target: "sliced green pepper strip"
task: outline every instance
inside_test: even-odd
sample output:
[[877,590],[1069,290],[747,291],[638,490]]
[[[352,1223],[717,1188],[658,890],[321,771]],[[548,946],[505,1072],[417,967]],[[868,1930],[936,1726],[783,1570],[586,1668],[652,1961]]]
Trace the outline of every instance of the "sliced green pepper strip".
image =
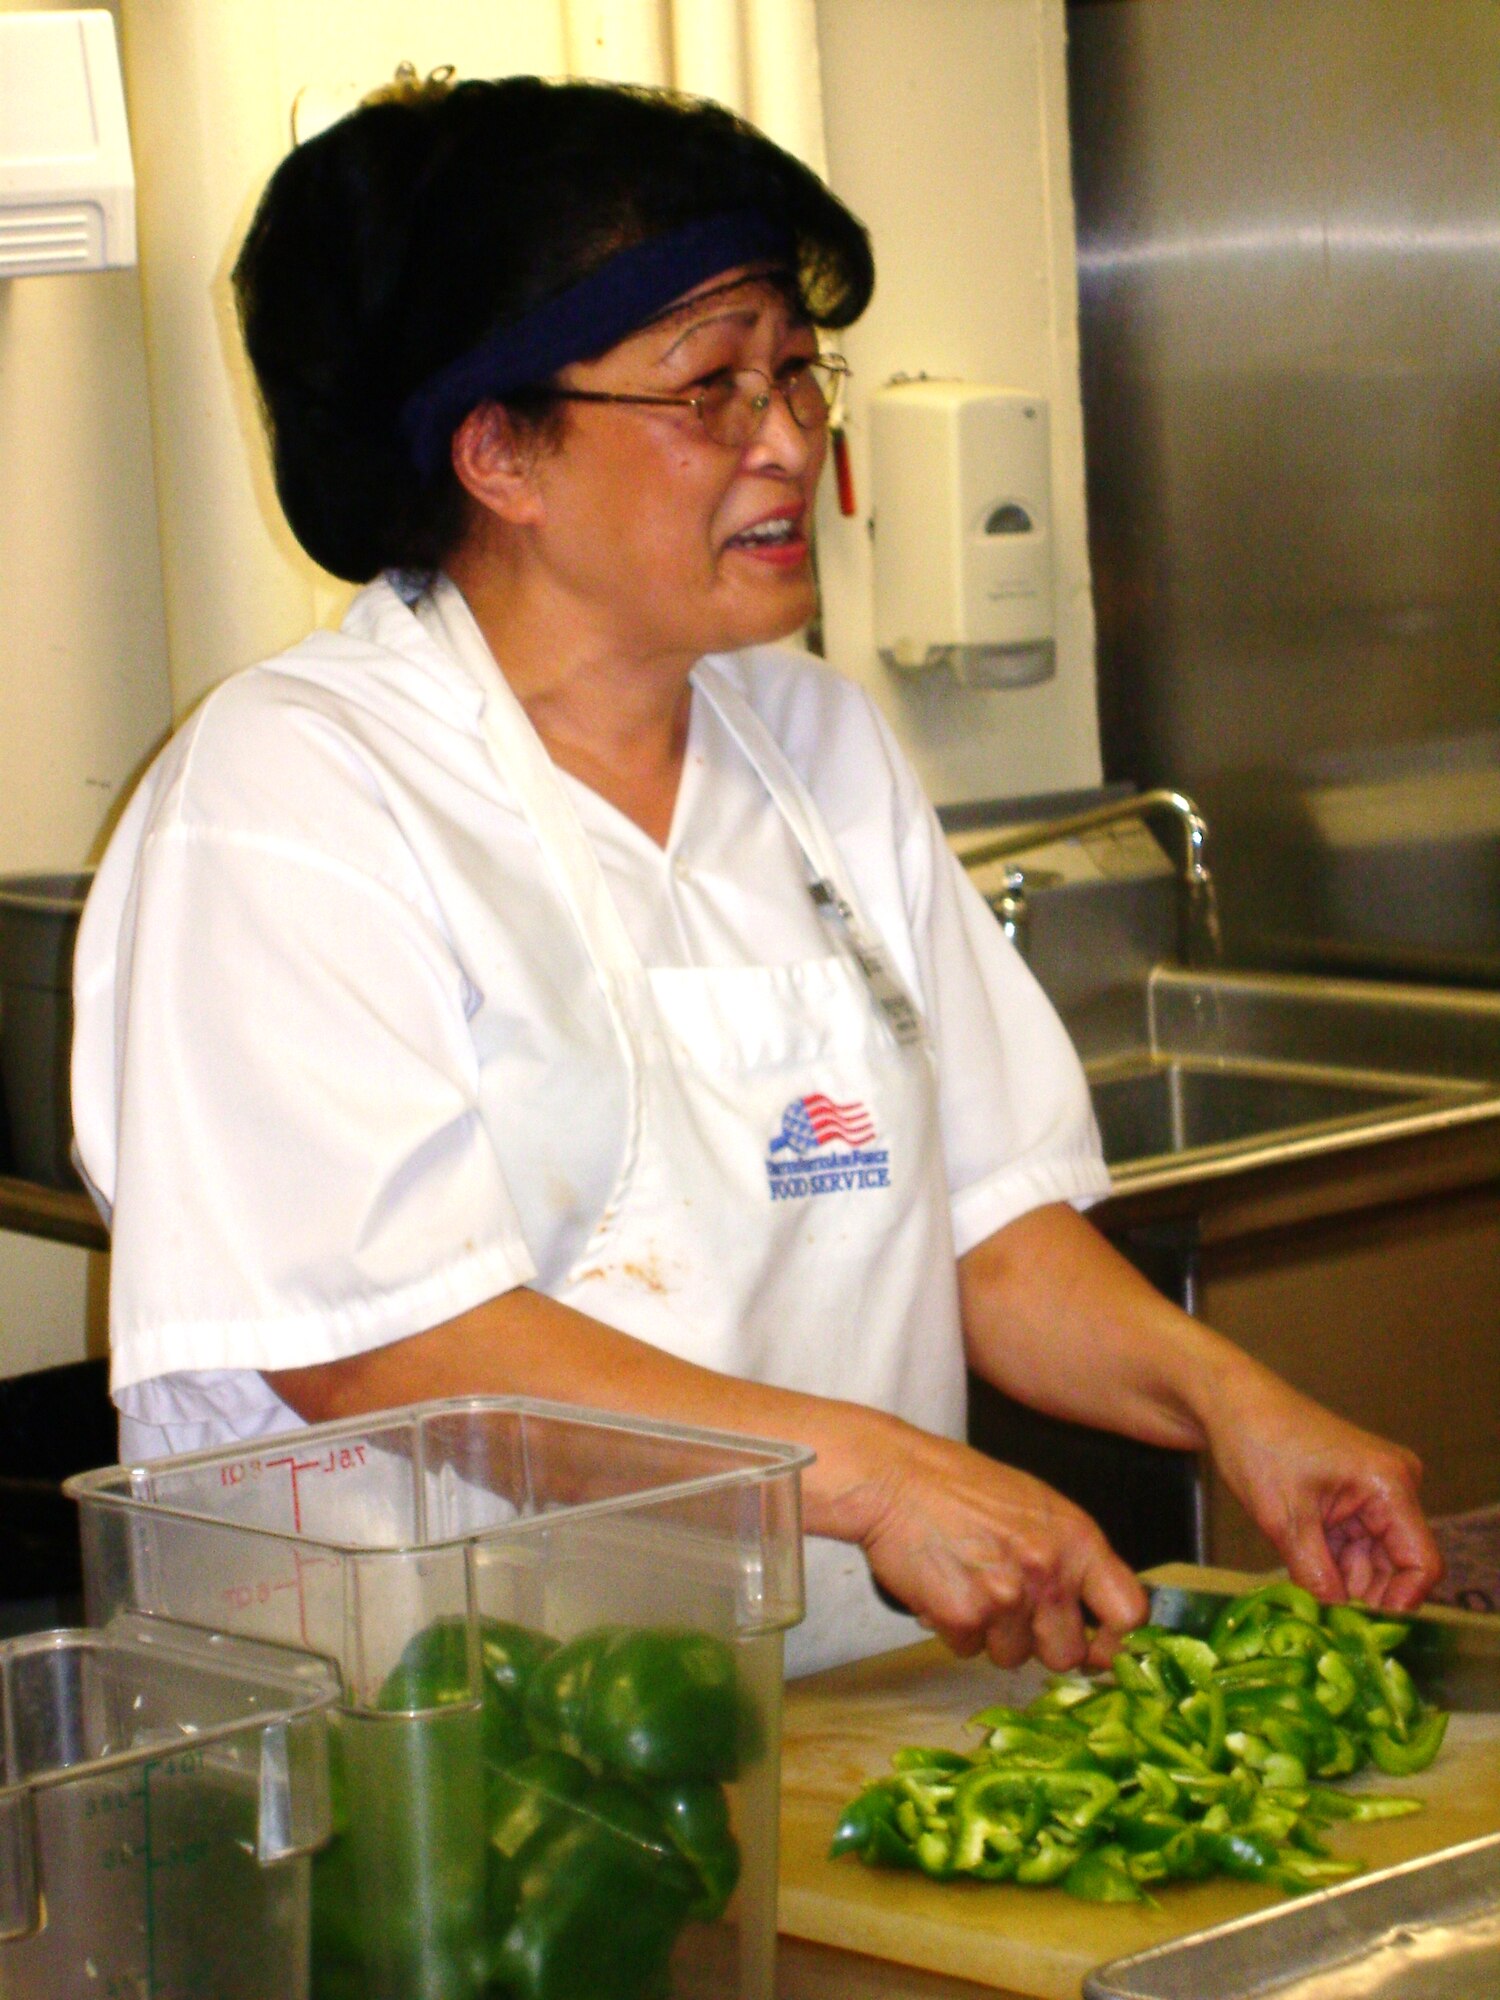
[[1317,1786],[1310,1788],[1307,1813],[1320,1821],[1346,1820],[1357,1823],[1407,1816],[1422,1809],[1422,1801],[1401,1795],[1341,1792]]
[[1348,1775],[1361,1768],[1365,1760],[1362,1747],[1352,1731],[1336,1725],[1330,1731],[1332,1741],[1327,1753],[1315,1766],[1315,1774],[1322,1777],[1335,1777]]
[[1037,1837],[1035,1844],[1020,1857],[1014,1871],[1016,1880],[1029,1886],[1048,1886],[1065,1877],[1079,1859],[1079,1849],[1075,1842],[1049,1828],[1044,1828]]
[[1396,1658],[1388,1657],[1383,1660],[1380,1669],[1390,1708],[1403,1725],[1415,1717],[1420,1705],[1415,1687],[1407,1670]]
[[893,1768],[899,1772],[915,1771],[964,1773],[972,1768],[972,1759],[962,1753],[942,1748],[927,1748],[914,1746],[897,1750],[892,1757]]
[[830,1857],[853,1851],[874,1865],[909,1867],[915,1866],[914,1844],[899,1828],[896,1816],[899,1799],[892,1782],[882,1780],[865,1788],[845,1809],[834,1835],[830,1850]]
[[1162,1687],[1159,1669],[1154,1677],[1148,1672],[1146,1664],[1127,1653],[1116,1654],[1113,1664],[1114,1677],[1119,1687],[1131,1694],[1166,1697],[1166,1690]]
[[1263,1652],[1273,1610],[1284,1610],[1302,1622],[1316,1627],[1322,1612],[1314,1596],[1289,1582],[1278,1581],[1234,1600],[1220,1612],[1207,1641],[1219,1659],[1227,1662],[1246,1661]]
[[1214,1682],[1225,1694],[1304,1687],[1313,1681],[1315,1671],[1311,1661],[1304,1654],[1277,1658],[1265,1656],[1224,1666],[1215,1671]]
[[1152,1810],[1170,1812],[1176,1808],[1181,1794],[1179,1786],[1168,1770],[1151,1761],[1143,1761],[1137,1766],[1136,1775],[1142,1797],[1148,1801]]
[[1339,1640],[1346,1641],[1353,1649],[1376,1652],[1379,1656],[1392,1652],[1410,1636],[1410,1625],[1402,1621],[1386,1620],[1355,1605],[1330,1605],[1326,1615],[1328,1630]]
[[1280,1857],[1275,1843],[1263,1835],[1246,1829],[1233,1828],[1211,1834],[1211,1851],[1219,1867],[1227,1873],[1240,1879],[1257,1880],[1267,1879]]
[[1112,1829],[1116,1842],[1131,1852],[1149,1852],[1164,1848],[1179,1834],[1188,1830],[1188,1822],[1175,1813],[1143,1812],[1132,1815],[1117,1815]]
[[1160,1640],[1160,1650],[1170,1658],[1193,1687],[1199,1690],[1207,1690],[1212,1684],[1219,1662],[1211,1647],[1202,1640],[1169,1632]]
[[1143,1901],[1141,1889],[1129,1871],[1128,1861],[1123,1849],[1115,1845],[1106,1845],[1087,1851],[1077,1859],[1062,1878],[1062,1885],[1066,1892],[1080,1899],[1105,1903],[1129,1903]]
[[1261,1782],[1267,1789],[1294,1790],[1306,1787],[1308,1772],[1305,1762],[1296,1756],[1283,1751],[1274,1751],[1268,1758],[1260,1774]]
[[1054,1680],[1047,1690],[1031,1706],[1031,1712],[1049,1713],[1055,1711],[1068,1715],[1075,1709],[1096,1698],[1098,1691],[1094,1682],[1079,1675],[1068,1675]]
[[1030,1772],[991,1767],[976,1770],[960,1784],[954,1800],[954,1813],[961,1825],[973,1814],[997,1818],[1008,1812],[1024,1811],[1038,1798],[1059,1824],[1082,1833],[1115,1803],[1119,1796],[1119,1787],[1107,1774],[1085,1771]]
[[1211,1776],[1212,1769],[1206,1758],[1194,1747],[1186,1743],[1165,1724],[1143,1721],[1137,1724],[1136,1732],[1143,1744],[1163,1758],[1170,1773],[1176,1778],[1184,1775]]
[[924,1873],[935,1879],[946,1879],[955,1873],[955,1843],[953,1831],[946,1827],[933,1825],[923,1828],[916,1838],[914,1849],[917,1866]]
[[1336,1650],[1328,1650],[1318,1657],[1316,1670],[1317,1678],[1316,1697],[1329,1714],[1335,1718],[1343,1716],[1353,1705],[1358,1695],[1358,1682],[1345,1657]]
[[1293,1617],[1289,1617],[1268,1627],[1266,1653],[1273,1658],[1302,1654],[1317,1655],[1326,1649],[1327,1639],[1319,1625]]
[[1282,1854],[1276,1866],[1268,1872],[1268,1879],[1292,1893],[1309,1893],[1363,1872],[1364,1864],[1357,1860],[1289,1851]]
[[1206,1689],[1200,1688],[1181,1705],[1181,1713],[1194,1729],[1200,1740],[1204,1759],[1210,1768],[1219,1768],[1224,1760],[1227,1732],[1227,1713],[1224,1694],[1218,1686],[1210,1684]]
[[1020,1723],[1006,1722],[993,1729],[987,1740],[987,1748],[991,1755],[1009,1767],[1036,1770],[1088,1768],[1095,1761],[1087,1739],[1082,1731],[1069,1728],[1068,1732],[1032,1728]]
[[1377,1766],[1389,1775],[1404,1776],[1423,1771],[1434,1761],[1443,1742],[1449,1718],[1445,1711],[1429,1711],[1409,1732],[1403,1740],[1391,1733],[1377,1729],[1371,1731],[1368,1738],[1370,1753]]

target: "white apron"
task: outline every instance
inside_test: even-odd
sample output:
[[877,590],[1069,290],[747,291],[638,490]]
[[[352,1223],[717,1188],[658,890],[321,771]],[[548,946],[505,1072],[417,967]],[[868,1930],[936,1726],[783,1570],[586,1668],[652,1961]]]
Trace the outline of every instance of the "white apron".
[[[964,1435],[965,1387],[955,1259],[931,1049],[864,921],[828,830],[802,781],[744,698],[710,661],[694,670],[695,699],[708,699],[763,781],[807,861],[814,900],[842,899],[844,920],[830,922],[830,956],[778,966],[646,969],[639,959],[557,769],[464,610],[443,607],[449,643],[486,690],[485,735],[582,938],[612,1015],[630,1081],[630,1129],[617,1180],[584,1251],[551,1296],[663,1350],[735,1376],[881,1408],[939,1434]],[[806,1543],[808,1619],[788,1637],[787,1670],[796,1674],[916,1640],[921,1628],[880,1603],[858,1547],[811,1536]]]

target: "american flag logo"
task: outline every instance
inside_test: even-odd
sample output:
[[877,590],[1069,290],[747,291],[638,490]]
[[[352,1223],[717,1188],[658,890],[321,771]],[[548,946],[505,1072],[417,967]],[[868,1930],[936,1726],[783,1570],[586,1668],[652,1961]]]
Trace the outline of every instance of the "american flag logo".
[[796,1098],[785,1109],[779,1134],[770,1142],[770,1153],[789,1148],[800,1157],[829,1144],[836,1143],[857,1147],[868,1145],[876,1137],[876,1128],[865,1106],[858,1102],[838,1104],[823,1094],[815,1093]]

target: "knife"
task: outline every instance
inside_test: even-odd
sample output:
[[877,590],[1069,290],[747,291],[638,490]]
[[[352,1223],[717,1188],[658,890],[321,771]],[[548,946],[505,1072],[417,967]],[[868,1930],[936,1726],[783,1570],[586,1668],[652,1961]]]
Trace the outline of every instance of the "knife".
[[[1418,1613],[1394,1613],[1390,1615],[1412,1628],[1395,1655],[1407,1669],[1423,1699],[1437,1706],[1459,1712],[1500,1711],[1500,1617],[1430,1605]],[[1174,1565],[1141,1578],[1148,1591],[1151,1622],[1166,1629],[1205,1638],[1219,1614],[1234,1597],[1272,1579],[1261,1577],[1235,1578],[1235,1587],[1217,1587],[1206,1580],[1214,1574]]]

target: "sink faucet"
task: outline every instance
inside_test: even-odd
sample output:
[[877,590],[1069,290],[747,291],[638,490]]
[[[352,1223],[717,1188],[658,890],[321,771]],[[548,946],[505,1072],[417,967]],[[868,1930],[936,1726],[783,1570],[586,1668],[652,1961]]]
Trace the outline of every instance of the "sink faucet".
[[[1214,883],[1203,856],[1209,834],[1207,823],[1191,797],[1176,789],[1158,788],[1049,820],[1026,822],[1004,828],[964,849],[961,858],[966,870],[1016,856],[1041,846],[1133,818],[1144,823],[1152,815],[1167,813],[1176,819],[1183,838],[1178,872],[1181,891],[1179,932],[1183,958],[1189,964],[1218,961],[1220,940]],[[1028,915],[1023,871],[1009,871],[997,912],[1005,929],[1018,945],[1024,945]]]

